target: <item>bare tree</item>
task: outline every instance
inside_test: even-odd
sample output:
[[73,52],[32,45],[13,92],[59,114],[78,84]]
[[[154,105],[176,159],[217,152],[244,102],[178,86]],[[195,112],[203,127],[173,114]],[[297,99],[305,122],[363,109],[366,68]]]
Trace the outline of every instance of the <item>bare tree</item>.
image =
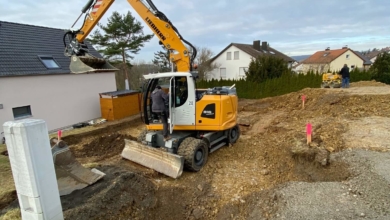
[[144,79],[143,76],[144,75],[146,74],[159,72],[160,68],[160,67],[152,63],[148,63],[142,60],[137,61],[133,62],[133,65],[129,71],[130,73],[130,81],[129,83],[133,89],[139,89],[142,85]]
[[[129,82],[130,88],[131,90],[135,90],[139,89],[142,85],[144,80],[143,75],[151,73],[155,73],[159,72],[159,67],[156,65],[150,62],[148,63],[142,60],[135,60],[137,61],[133,61],[131,67],[127,66],[127,70],[126,70],[129,74]],[[117,90],[125,90],[126,88],[126,79],[124,74],[123,74],[125,70],[124,69],[120,69],[120,70],[116,72],[116,78]],[[116,65],[120,65],[122,64],[118,64]]]
[[[211,72],[215,69],[220,67],[220,64],[209,61],[213,58],[214,54],[212,50],[206,47],[202,47],[196,46],[195,47],[197,51],[197,55],[194,61],[194,63],[199,67],[197,68],[199,79],[206,79]],[[191,48],[189,48],[190,54],[193,52]]]

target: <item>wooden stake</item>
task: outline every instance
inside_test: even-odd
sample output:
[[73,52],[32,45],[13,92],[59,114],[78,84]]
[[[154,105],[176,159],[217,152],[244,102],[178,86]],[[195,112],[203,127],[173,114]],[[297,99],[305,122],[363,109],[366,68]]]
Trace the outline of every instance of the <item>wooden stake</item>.
[[307,144],[310,144],[311,142],[312,136],[311,138],[312,134],[312,126],[309,122],[306,127],[307,140]]
[[304,95],[302,95],[302,109],[304,109],[305,102],[306,96]]

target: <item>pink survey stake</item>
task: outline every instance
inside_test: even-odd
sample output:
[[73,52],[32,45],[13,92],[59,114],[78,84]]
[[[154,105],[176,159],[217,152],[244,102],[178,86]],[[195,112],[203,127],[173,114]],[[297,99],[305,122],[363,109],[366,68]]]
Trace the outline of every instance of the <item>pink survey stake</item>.
[[306,96],[304,95],[302,95],[302,101],[305,101]]
[[309,122],[306,127],[306,129],[307,135],[311,135],[312,131],[312,126]]
[[62,130],[58,130],[58,139],[61,139],[62,134]]

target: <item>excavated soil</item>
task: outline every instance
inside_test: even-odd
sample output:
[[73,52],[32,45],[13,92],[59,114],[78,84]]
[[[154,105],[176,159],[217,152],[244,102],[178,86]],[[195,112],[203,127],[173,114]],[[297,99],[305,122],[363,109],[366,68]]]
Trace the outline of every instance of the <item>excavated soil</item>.
[[[359,176],[353,164],[341,156],[334,157],[346,150],[361,149],[384,152],[389,149],[390,99],[390,86],[374,82],[351,83],[350,89],[307,89],[281,96],[257,100],[239,100],[239,122],[242,134],[237,143],[220,149],[209,155],[208,163],[200,172],[194,173],[185,171],[181,177],[175,180],[151,170],[121,158],[120,153],[124,146],[124,138],[135,139],[144,127],[140,119],[120,124],[107,126],[101,125],[101,129],[64,138],[79,161],[85,164],[95,163],[94,167],[107,174],[104,178],[93,185],[61,198],[65,219],[268,219],[277,218],[289,211],[288,193],[284,191],[293,183],[322,184],[345,183]],[[311,144],[306,143],[306,124],[311,123],[313,128]],[[302,107],[301,94],[307,97],[304,108]],[[310,201],[317,199],[314,194]],[[374,96],[375,87],[379,91]],[[299,190],[300,196],[305,195]],[[302,189],[296,186],[294,190]]]

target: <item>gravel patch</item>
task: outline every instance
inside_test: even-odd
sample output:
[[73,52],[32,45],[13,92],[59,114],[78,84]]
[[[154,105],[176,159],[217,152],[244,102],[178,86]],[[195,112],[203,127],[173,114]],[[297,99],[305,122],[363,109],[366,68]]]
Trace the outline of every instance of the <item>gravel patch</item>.
[[390,219],[390,211],[389,207],[390,199],[390,174],[389,170],[390,158],[390,154],[388,153],[370,151],[359,149],[355,149],[333,154],[331,160],[345,161],[350,164],[350,168],[354,176],[343,182],[317,182],[313,183],[301,182],[290,182],[275,193],[278,195],[278,210],[272,219],[384,219]]

